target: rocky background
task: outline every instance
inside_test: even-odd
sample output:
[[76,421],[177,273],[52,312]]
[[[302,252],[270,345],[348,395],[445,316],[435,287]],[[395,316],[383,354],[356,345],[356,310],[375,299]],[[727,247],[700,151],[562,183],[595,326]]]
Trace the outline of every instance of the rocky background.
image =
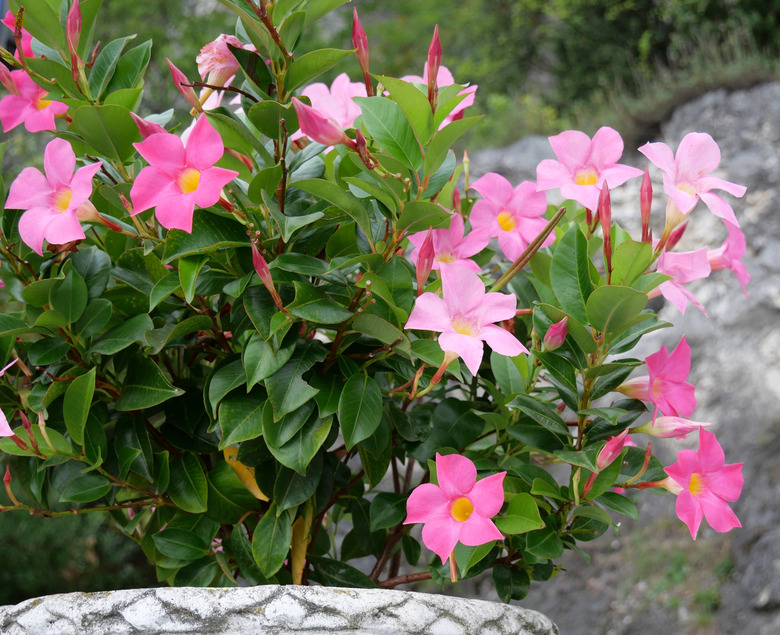
[[[715,91],[677,109],[661,131],[660,139],[675,149],[685,133],[708,132],[720,145],[723,159],[716,175],[748,187],[746,197],[730,200],[748,241],[744,262],[752,277],[746,299],[731,271],[714,271],[710,278],[687,285],[708,310],[709,318],[689,304],[684,316],[669,304],[662,307],[661,317],[675,325],[648,336],[634,356],[643,358],[665,344],[671,351],[684,332],[693,352],[690,380],[695,386],[698,405],[692,419],[711,422],[726,453],[726,463],[744,462],[745,486],[734,508],[744,527],[726,534],[715,533],[704,523],[695,543],[674,512],[673,496],[644,496],[637,521],[624,520],[617,536],[609,532],[591,545],[592,565],[567,552],[563,570],[554,581],[534,586],[522,605],[544,612],[556,622],[563,634],[603,633],[613,635],[670,633],[771,635],[780,631],[780,415],[780,199],[780,83],[772,83],[737,92]],[[516,184],[525,179],[535,180],[535,167],[541,159],[554,157],[545,137],[528,137],[508,147],[474,154],[471,165],[474,178],[488,171],[500,172]],[[701,204],[694,211],[678,251],[719,247],[725,236],[724,225]],[[613,217],[636,236],[639,227],[638,180],[613,192]],[[673,463],[678,449],[698,446],[695,439],[654,444],[663,463]],[[650,166],[656,192],[653,209],[658,236],[666,207],[658,170]],[[628,148],[622,161],[644,168],[646,158]]]

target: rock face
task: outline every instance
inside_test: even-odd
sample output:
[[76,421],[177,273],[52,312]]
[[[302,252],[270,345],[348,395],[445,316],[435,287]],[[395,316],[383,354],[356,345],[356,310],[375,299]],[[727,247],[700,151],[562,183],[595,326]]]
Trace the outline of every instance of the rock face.
[[15,606],[0,607],[0,631],[6,635],[96,635],[192,633],[199,635],[285,634],[290,633],[357,635],[397,635],[422,633],[437,635],[558,635],[559,631],[551,621],[537,612],[491,602],[392,590],[281,586],[262,586],[247,588],[166,588],[52,595],[26,601]]
[[[728,197],[747,239],[747,252],[743,261],[752,277],[746,299],[731,271],[716,271],[707,279],[686,285],[707,309],[708,317],[689,304],[684,316],[671,305],[664,306],[660,316],[674,325],[647,338],[634,356],[643,357],[665,344],[671,351],[684,332],[693,352],[690,380],[696,387],[697,407],[692,419],[710,422],[726,452],[726,463],[744,462],[745,484],[741,498],[733,507],[744,526],[727,534],[716,534],[704,524],[696,542],[692,543],[685,527],[675,518],[673,497],[644,497],[638,523],[624,522],[619,535],[605,535],[596,543],[590,567],[576,556],[564,559],[565,570],[555,580],[533,589],[523,604],[545,612],[567,633],[651,634],[660,632],[725,634],[740,632],[761,634],[780,633],[780,426],[780,257],[780,95],[780,84],[772,83],[737,92],[714,91],[678,109],[662,129],[662,140],[674,149],[687,132],[708,132],[719,144],[723,156],[716,175],[749,188],[743,199]],[[490,171],[500,171],[514,183],[534,177],[533,165],[553,154],[535,139],[498,151],[472,155],[472,170],[476,175]],[[719,247],[726,234],[723,224],[701,204],[691,213],[688,228],[676,251]],[[634,235],[639,225],[637,180],[614,191],[613,216]],[[660,230],[666,205],[658,170],[649,166],[656,193],[652,212]],[[678,449],[698,446],[695,438],[684,442],[653,443],[665,465],[674,461]],[[644,169],[645,157],[627,152],[623,160]],[[524,157],[511,156],[515,148],[527,151]]]

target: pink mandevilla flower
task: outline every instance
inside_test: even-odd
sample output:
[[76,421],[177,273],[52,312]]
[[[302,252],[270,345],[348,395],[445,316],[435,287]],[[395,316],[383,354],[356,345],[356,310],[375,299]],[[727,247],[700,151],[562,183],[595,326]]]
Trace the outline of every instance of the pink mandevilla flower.
[[[471,186],[483,197],[474,204],[469,219],[475,232],[481,232],[490,237],[497,237],[501,250],[508,259],[515,260],[548,223],[543,214],[547,211],[546,194],[538,191],[534,183],[525,180],[514,189],[506,178],[496,173],[488,173],[474,182]],[[553,243],[556,238],[551,233],[541,246],[547,246]]]
[[3,127],[3,131],[7,132],[23,123],[28,132],[37,132],[56,129],[55,116],[66,112],[68,108],[64,103],[45,99],[48,93],[34,82],[24,70],[20,70],[9,72],[3,68],[2,74],[2,82],[11,93],[0,99],[0,121]]
[[407,517],[403,524],[423,523],[422,538],[425,545],[440,557],[443,563],[447,561],[458,542],[468,546],[476,546],[495,540],[502,540],[503,536],[491,519],[500,511],[504,501],[503,482],[506,472],[498,473],[476,481],[477,471],[473,462],[466,457],[456,454],[443,456],[436,453],[436,473],[439,484],[425,483],[417,487],[411,494],[407,502]]
[[712,270],[731,269],[734,273],[743,290],[744,295],[747,297],[746,286],[750,279],[750,275],[745,266],[741,261],[746,252],[746,240],[743,232],[734,224],[724,221],[728,231],[728,235],[721,247],[707,252],[708,261]]
[[[22,28],[21,32],[22,38],[21,42],[22,46],[22,54],[26,57],[31,58],[35,57],[32,47],[32,36],[26,29]],[[9,9],[1,22],[13,32],[15,32],[15,14]],[[18,60],[19,56],[19,52],[15,51],[14,55]]]
[[649,374],[629,380],[618,387],[619,391],[633,398],[652,402],[655,407],[654,419],[659,411],[665,416],[690,416],[696,408],[695,387],[686,380],[690,372],[691,360],[691,350],[684,335],[671,354],[663,344],[659,351],[645,358]]
[[537,186],[540,191],[558,188],[563,196],[578,202],[588,209],[593,210],[597,209],[601,187],[606,181],[611,189],[624,183],[629,179],[643,174],[642,170],[618,163],[625,147],[618,131],[608,127],[601,127],[595,134],[592,140],[583,132],[574,130],[565,131],[548,139],[558,160],[546,159],[540,162],[537,168]]
[[690,252],[663,252],[657,262],[656,272],[671,276],[670,280],[665,281],[649,293],[647,297],[655,297],[660,294],[673,304],[684,314],[688,300],[706,315],[706,310],[699,300],[687,289],[683,285],[692,281],[708,277],[712,271],[707,256],[707,248],[703,247],[698,250]]
[[661,416],[640,426],[633,428],[631,433],[644,433],[657,438],[669,438],[684,439],[689,433],[701,428],[713,425],[708,422],[698,422],[674,416]]
[[220,86],[226,85],[229,79],[235,75],[239,68],[238,62],[228,45],[237,48],[244,48],[244,43],[233,35],[220,34],[215,40],[203,46],[196,58],[199,73],[202,80],[211,85]]
[[[0,437],[7,437],[15,435],[11,428],[4,413],[0,408]],[[15,359],[8,364],[0,370],[0,377],[2,377],[7,370],[19,360]]]
[[153,134],[134,146],[149,164],[140,171],[129,193],[134,206],[133,215],[154,207],[157,220],[166,228],[191,232],[195,206],[206,208],[216,204],[220,198],[222,188],[237,176],[239,172],[213,166],[224,154],[224,145],[220,136],[208,121],[206,116],[202,115],[194,126],[185,146],[179,137],[170,133]]
[[483,340],[497,353],[511,357],[528,352],[525,346],[510,333],[494,323],[513,318],[516,313],[517,296],[498,293],[485,293],[485,287],[478,275],[464,267],[452,264],[441,264],[443,298],[429,291],[419,296],[404,328],[435,331],[441,333],[438,340],[440,347],[446,352],[450,351],[461,357],[472,374],[477,375],[483,355]]
[[306,136],[318,143],[330,146],[343,144],[353,149],[357,149],[357,143],[348,137],[340,124],[326,113],[308,105],[293,96],[292,100],[299,122],[301,136]]
[[92,179],[101,167],[101,162],[93,163],[80,168],[74,173],[76,157],[69,143],[63,139],[56,138],[47,144],[44,154],[44,175],[36,168],[28,167],[23,170],[11,185],[6,208],[26,210],[19,219],[19,230],[22,240],[38,254],[42,256],[43,240],[52,244],[62,244],[85,238],[78,217],[78,209],[87,203],[93,190]]
[[669,146],[661,142],[647,143],[639,149],[651,162],[663,171],[664,190],[682,214],[689,214],[700,198],[713,214],[735,225],[739,224],[730,205],[720,196],[711,192],[714,188],[723,190],[737,197],[743,196],[747,188],[710,175],[720,164],[721,154],[718,145],[708,133],[690,133],[682,139],[675,156]]
[[[478,86],[474,84],[467,87],[458,93],[458,96],[464,96],[463,100],[459,102],[445,118],[440,126],[441,129],[453,121],[462,120],[466,108],[473,105],[475,101],[475,96]],[[445,65],[439,65],[436,79],[436,84],[439,90],[456,83],[450,70]],[[414,75],[408,75],[401,78],[403,81],[419,83],[427,86],[428,82],[428,69],[427,63],[422,77]]]
[[[351,82],[347,74],[343,73],[336,77],[330,87],[320,82],[308,85],[302,90],[301,95],[309,98],[311,102],[311,107],[334,122],[342,131],[354,127],[354,121],[361,113],[360,107],[353,101],[353,97],[363,97],[367,96],[365,84],[360,82]],[[310,136],[302,126],[300,130],[291,135],[291,139],[295,140],[304,136]]]
[[[434,255],[432,269],[439,270],[442,263],[452,263],[467,267],[476,273],[480,272],[481,268],[470,258],[480,252],[487,246],[489,239],[484,233],[476,232],[471,232],[464,237],[464,223],[462,217],[458,214],[452,214],[449,229],[432,229],[432,236]],[[426,238],[428,230],[409,235],[409,240],[415,247],[408,256],[416,266],[421,249]]]
[[714,434],[704,429],[699,429],[699,451],[688,449],[679,451],[676,463],[664,468],[669,477],[664,483],[667,489],[677,494],[676,509],[677,515],[688,527],[692,537],[695,541],[703,516],[707,521],[716,532],[726,532],[735,527],[741,527],[741,523],[728,504],[737,500],[741,493],[744,481],[742,470],[743,463],[725,464],[725,454]]

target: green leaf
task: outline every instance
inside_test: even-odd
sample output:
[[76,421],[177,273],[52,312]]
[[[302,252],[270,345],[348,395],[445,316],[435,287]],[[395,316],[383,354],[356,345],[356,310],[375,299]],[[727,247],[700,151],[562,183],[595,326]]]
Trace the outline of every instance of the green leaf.
[[612,284],[629,286],[647,270],[652,258],[652,246],[647,243],[627,240],[617,245],[612,254]]
[[246,375],[247,391],[251,390],[255,384],[273,375],[287,363],[295,349],[298,339],[297,333],[291,332],[286,336],[278,350],[274,351],[273,347],[258,333],[252,335],[242,351],[242,361]]
[[230,445],[261,436],[263,432],[263,420],[262,413],[265,401],[261,391],[254,391],[248,394],[235,393],[223,399],[219,407],[219,424],[222,431],[222,439],[219,445],[220,451]]
[[340,561],[322,557],[312,557],[308,559],[312,562],[314,569],[311,576],[323,585],[340,587],[345,588],[371,588],[376,587],[376,583],[363,573],[357,569],[345,563]]
[[552,405],[537,400],[527,395],[518,395],[511,403],[543,427],[551,432],[568,437],[569,433],[568,428],[566,424],[557,413]]
[[209,546],[201,537],[188,530],[174,527],[170,527],[160,531],[152,536],[156,548],[165,556],[179,560],[196,560],[207,555]]
[[317,391],[304,381],[302,377],[303,373],[309,370],[314,364],[323,360],[326,354],[321,344],[313,341],[307,341],[305,345],[296,350],[291,357],[289,362],[276,373],[265,380],[269,400],[273,405],[275,421],[295,410],[314,397]]
[[638,511],[636,506],[633,501],[626,497],[615,492],[606,492],[596,499],[596,502],[601,504],[608,509],[615,512],[628,517],[634,520],[638,520]]
[[303,55],[295,59],[290,66],[284,79],[285,91],[291,93],[300,87],[311,82],[314,78],[330,69],[343,59],[353,54],[353,50],[327,49],[320,49]]
[[241,572],[241,576],[253,585],[262,584],[267,584],[268,581],[257,566],[252,553],[252,546],[242,526],[235,526],[229,537],[223,541],[224,546],[232,553]]
[[496,524],[500,531],[507,534],[519,534],[543,528],[544,524],[539,513],[538,506],[533,496],[527,493],[517,493],[510,501],[506,511],[506,517],[497,519]]
[[75,331],[83,337],[91,337],[98,333],[109,323],[113,313],[113,306],[110,301],[103,298],[97,298],[90,301],[84,312],[75,325]]
[[423,166],[423,177],[429,177],[434,174],[442,164],[455,141],[463,135],[463,134],[483,117],[471,117],[452,122],[442,129],[438,131],[429,144],[427,149]]
[[322,454],[317,454],[308,466],[304,475],[300,474],[293,470],[286,468],[280,468],[275,484],[272,497],[277,507],[277,513],[281,513],[285,510],[295,507],[313,496],[319,483],[323,467]]
[[110,96],[119,90],[135,88],[142,84],[141,80],[151,58],[152,41],[149,40],[129,50],[119,59],[114,72],[105,91],[106,94]]
[[178,269],[180,285],[184,293],[185,299],[187,303],[191,303],[194,297],[196,284],[198,275],[208,260],[208,256],[198,255],[196,256],[189,256],[180,258],[178,264]]
[[388,492],[378,492],[371,502],[370,513],[370,528],[371,532],[383,529],[389,529],[398,525],[403,522],[407,514],[406,508],[407,496],[403,494]]
[[156,282],[149,296],[149,311],[151,312],[162,301],[180,288],[179,278],[176,272],[171,271],[163,278]]
[[209,380],[208,391],[208,399],[211,410],[215,412],[220,401],[232,391],[245,383],[245,375],[241,361],[236,355],[231,357],[222,359],[213,372]]
[[89,352],[107,355],[113,355],[129,346],[135,342],[145,342],[144,337],[145,332],[153,328],[153,324],[151,319],[148,314],[143,313],[134,316],[126,320],[110,330],[102,337],[92,345]]
[[24,20],[24,28],[42,42],[56,49],[67,50],[67,43],[65,39],[65,33],[60,22],[58,8],[54,8],[51,2],[44,0],[11,0],[9,5],[14,14],[18,15],[20,7],[25,7]]
[[497,593],[502,601],[508,604],[512,600],[521,600],[526,597],[530,589],[530,577],[526,571],[513,566],[501,565],[497,565],[493,568],[492,575],[492,580]]
[[63,415],[68,432],[75,443],[79,445],[84,445],[84,430],[89,412],[95,388],[96,368],[93,367],[89,372],[74,379],[70,383],[65,394],[63,406]]
[[70,345],[59,337],[52,337],[39,340],[31,344],[28,350],[28,356],[30,364],[37,366],[47,366],[63,360],[70,350]]
[[428,143],[434,131],[433,118],[431,107],[426,95],[414,85],[403,80],[384,76],[376,76],[376,78],[390,93],[391,98],[399,105],[420,143],[424,145]]
[[286,443],[280,447],[276,447],[269,443],[268,448],[278,462],[287,467],[294,470],[300,474],[305,474],[309,464],[328,437],[332,426],[332,417],[325,418],[312,414],[298,432]]
[[379,425],[382,414],[382,395],[379,386],[374,379],[362,373],[357,373],[348,379],[343,389],[339,400],[338,415],[341,428],[347,450],[351,449],[355,444],[371,436]]
[[112,262],[108,254],[96,247],[86,247],[81,244],[78,251],[70,256],[74,269],[84,280],[87,286],[90,304],[101,296],[107,286],[110,279]]
[[137,126],[130,115],[129,109],[118,105],[105,105],[101,106],[81,106],[72,113],[73,120],[71,126],[91,146],[101,154],[114,161],[125,162],[135,154],[133,143],[141,140],[141,136]]
[[86,503],[97,500],[108,494],[111,489],[110,481],[105,476],[94,474],[86,474],[88,475],[79,476],[69,481],[63,490],[60,500],[64,502]]
[[578,225],[573,225],[558,242],[550,266],[550,282],[554,293],[564,311],[583,324],[588,323],[585,304],[593,291],[593,287],[590,275],[590,262],[587,251],[588,244]]
[[521,356],[517,356],[513,358],[492,351],[490,358],[490,365],[497,383],[502,392],[508,396],[524,393],[526,392],[526,382],[523,369],[525,369],[525,374],[527,374],[527,366],[525,358]]
[[235,471],[228,463],[223,461],[218,463],[208,474],[208,516],[221,524],[237,524],[247,511],[259,509],[260,501],[251,494],[240,480]]
[[252,124],[264,135],[275,140],[281,137],[281,123],[284,119],[286,131],[291,134],[299,128],[299,123],[297,114],[291,103],[285,106],[275,101],[262,101],[253,105],[248,111],[247,116]]
[[32,331],[25,321],[15,316],[6,314],[0,314],[0,337],[18,336]]
[[292,519],[288,511],[277,514],[276,503],[272,504],[257,524],[254,531],[252,542],[252,552],[256,563],[264,576],[270,577],[276,574],[282,566],[290,549],[292,534]]
[[384,97],[376,96],[374,97],[357,97],[353,99],[361,108],[362,114],[362,121],[370,136],[389,154],[411,169],[416,170],[420,168],[422,163],[422,155],[419,143],[412,128],[398,104]]
[[95,99],[100,99],[107,87],[113,75],[124,47],[127,42],[135,37],[135,35],[130,35],[116,39],[110,42],[102,48],[92,66],[89,76],[89,86],[91,95]]
[[181,456],[173,459],[170,464],[170,481],[167,493],[175,505],[187,512],[198,514],[206,512],[208,507],[208,488],[207,481],[200,463],[196,456],[190,453],[185,453]]
[[313,285],[307,282],[295,281],[294,285],[295,289],[295,300],[286,307],[289,313],[307,321],[324,324],[338,324],[351,318],[353,314],[345,307],[329,297]]
[[554,559],[560,557],[563,553],[564,548],[563,543],[557,533],[553,530],[549,528],[528,532],[526,539],[526,551],[540,558],[547,559]]
[[292,186],[323,200],[327,201],[343,211],[352,218],[370,239],[372,235],[370,218],[366,209],[360,199],[333,183],[323,179],[303,179],[294,182]]
[[249,242],[244,226],[234,220],[213,214],[205,210],[196,210],[193,219],[192,233],[188,233],[177,229],[170,229],[166,239],[162,263],[166,264],[181,256],[210,253],[222,249],[242,246],[247,247]]
[[155,362],[145,355],[135,355],[128,365],[127,374],[122,389],[122,393],[115,406],[118,411],[128,411],[139,410],[157,405],[171,398],[183,395],[184,391],[171,385]]
[[549,379],[558,390],[559,395],[565,404],[573,410],[577,410],[580,406],[579,401],[579,395],[576,377],[576,369],[567,358],[555,352],[550,352],[534,351],[534,355],[540,360],[549,374]]
[[175,324],[167,324],[161,328],[146,331],[144,335],[144,340],[147,345],[145,352],[156,355],[171,342],[195,332],[211,330],[212,322],[208,316],[202,315],[195,315],[187,318],[182,321]]
[[633,324],[646,306],[648,299],[646,294],[627,287],[610,285],[600,287],[595,290],[588,300],[586,308],[588,320],[592,327],[598,331],[614,336]]
[[451,216],[450,212],[438,205],[427,201],[412,201],[405,204],[402,211],[396,226],[398,230],[404,230],[411,233],[427,230],[430,226],[435,229],[442,228],[448,228],[450,224]]
[[72,267],[66,275],[64,280],[60,281],[51,288],[49,296],[49,303],[52,309],[63,315],[69,324],[76,322],[83,313],[87,305],[88,299],[88,293],[86,284],[79,274]]

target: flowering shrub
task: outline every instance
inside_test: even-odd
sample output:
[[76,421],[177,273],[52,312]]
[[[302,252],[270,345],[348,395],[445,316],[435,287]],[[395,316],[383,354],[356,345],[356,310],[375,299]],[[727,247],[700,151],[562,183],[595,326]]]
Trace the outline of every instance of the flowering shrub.
[[[368,39],[354,13],[353,50],[296,51],[310,25],[344,0],[279,1],[219,0],[238,15],[236,35],[221,35],[197,55],[201,82],[189,80],[170,62],[173,81],[192,106],[193,125],[178,131],[168,113],[140,115],[150,45],[122,38],[92,50],[91,35],[99,1],[71,2],[66,16],[58,16],[59,2],[11,0],[18,58],[4,50],[6,95],[0,105],[3,126],[52,131],[41,170],[27,166],[11,184],[0,223],[0,271],[11,310],[0,317],[0,449],[9,455],[4,479],[9,507],[42,516],[107,511],[121,531],[142,546],[162,581],[179,586],[284,583],[391,587],[416,580],[469,578],[490,568],[498,594],[506,601],[523,597],[531,584],[557,574],[557,558],[610,530],[617,516],[638,517],[629,491],[659,488],[677,495],[677,512],[695,539],[703,516],[717,532],[740,526],[729,505],[742,489],[741,464],[729,464],[708,423],[689,420],[696,406],[687,342],[638,360],[630,354],[644,335],[666,325],[647,307],[648,297],[661,293],[683,311],[688,301],[705,310],[683,285],[719,269],[732,268],[745,288],[744,240],[730,205],[712,190],[741,196],[745,189],[712,176],[721,156],[709,135],[687,135],[676,155],[662,143],[639,149],[662,170],[668,202],[664,232],[654,241],[650,222],[652,185],[646,169],[638,203],[643,235],[634,238],[611,219],[609,189],[643,174],[619,163],[624,144],[616,131],[604,127],[593,137],[571,130],[550,138],[558,160],[541,162],[537,181],[513,185],[496,173],[471,181],[469,160],[458,161],[451,145],[477,121],[463,112],[476,88],[455,84],[444,66],[436,30],[422,77],[399,79],[369,73]],[[699,199],[728,225],[729,238],[720,249],[671,252]],[[646,437],[683,437],[698,430],[701,445],[665,469]],[[362,67],[362,83],[340,74],[331,88],[314,80],[354,53]],[[559,189],[568,200],[560,209],[547,205],[547,189]]]

